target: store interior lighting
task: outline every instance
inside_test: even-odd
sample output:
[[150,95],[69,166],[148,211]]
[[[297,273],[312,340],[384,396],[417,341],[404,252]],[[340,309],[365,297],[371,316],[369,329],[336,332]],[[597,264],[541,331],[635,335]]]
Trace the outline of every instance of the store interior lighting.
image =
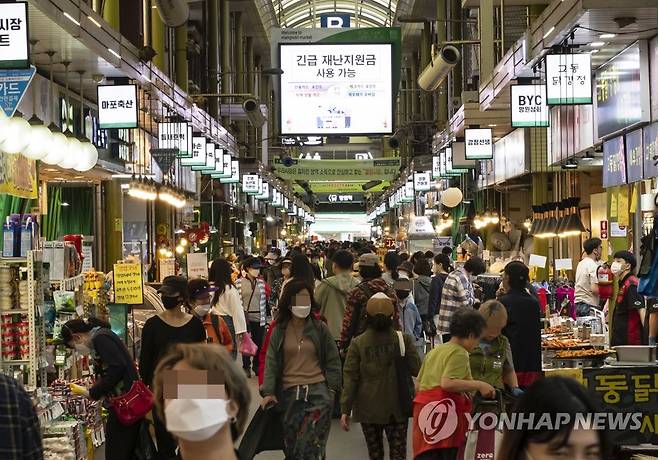
[[571,197],[565,200],[565,204],[567,207],[567,214],[565,217],[564,224],[557,235],[562,238],[573,236],[577,236],[586,231],[579,214],[578,207],[580,199],[579,197]]

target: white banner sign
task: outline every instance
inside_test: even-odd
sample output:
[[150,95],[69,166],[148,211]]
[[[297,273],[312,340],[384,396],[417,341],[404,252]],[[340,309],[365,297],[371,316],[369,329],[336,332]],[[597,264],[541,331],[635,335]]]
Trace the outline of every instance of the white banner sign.
[[129,129],[137,127],[137,92],[136,85],[99,85],[97,88],[99,129],[106,129],[121,128]]
[[185,122],[168,122],[164,123],[158,123],[158,148],[169,148],[178,149],[179,153],[178,154],[179,157],[190,157],[192,154],[192,128]]
[[208,280],[208,264],[207,253],[203,252],[198,253],[187,253],[187,267],[188,279],[203,278]]
[[441,177],[441,161],[440,156],[436,155],[438,156],[433,156],[432,161],[432,179],[436,179]]
[[415,172],[414,175],[414,187],[416,191],[421,192],[426,192],[431,190],[430,172]]
[[511,87],[511,119],[512,127],[548,127],[550,118],[548,108],[546,101],[546,85],[515,85]]
[[550,54],[546,56],[546,96],[548,105],[561,105],[592,104],[591,60],[591,55],[588,53],[580,53],[578,54]]
[[254,195],[259,192],[259,180],[258,182],[259,176],[256,174],[245,174],[242,178],[242,191],[247,194]]
[[493,159],[493,153],[492,130],[489,128],[477,128],[475,129],[465,129],[465,155],[467,160],[480,160]]
[[[208,151],[206,146],[211,145],[212,147],[213,156],[212,157],[214,162],[214,144],[207,143],[205,137],[201,136],[192,136],[192,156],[189,158],[181,158],[181,165],[186,166],[206,166],[207,162],[206,160]],[[214,169],[215,166],[213,162],[212,168]]]
[[16,69],[29,67],[28,17],[28,7],[27,2],[21,1],[17,2],[6,2],[0,3],[0,68],[7,68]]

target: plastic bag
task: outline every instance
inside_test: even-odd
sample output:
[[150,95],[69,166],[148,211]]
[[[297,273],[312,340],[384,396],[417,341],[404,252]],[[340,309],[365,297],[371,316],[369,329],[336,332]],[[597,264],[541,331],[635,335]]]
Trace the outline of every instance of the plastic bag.
[[64,312],[75,312],[75,293],[71,291],[55,291],[53,294],[55,304],[55,308],[57,312],[63,311]]

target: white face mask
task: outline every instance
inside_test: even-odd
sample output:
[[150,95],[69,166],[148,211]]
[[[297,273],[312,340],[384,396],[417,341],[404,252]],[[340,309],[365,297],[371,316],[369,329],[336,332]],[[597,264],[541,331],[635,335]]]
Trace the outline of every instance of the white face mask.
[[309,315],[311,310],[311,306],[309,305],[307,306],[292,306],[291,311],[293,315],[301,319],[306,319]]
[[195,314],[200,317],[205,317],[208,313],[210,311],[211,305],[209,304],[204,304],[200,305],[197,305],[194,310]]
[[174,399],[169,401],[165,409],[166,429],[171,433],[177,437],[185,440],[195,442],[207,440],[217,433],[230,419],[227,409],[229,401],[221,399]]
[[615,276],[619,275],[623,270],[622,264],[620,262],[616,262],[616,261],[612,263],[610,267],[612,272]]
[[85,344],[81,343],[77,343],[73,345],[75,349],[79,354],[85,355],[89,355],[91,354],[91,350],[89,346]]

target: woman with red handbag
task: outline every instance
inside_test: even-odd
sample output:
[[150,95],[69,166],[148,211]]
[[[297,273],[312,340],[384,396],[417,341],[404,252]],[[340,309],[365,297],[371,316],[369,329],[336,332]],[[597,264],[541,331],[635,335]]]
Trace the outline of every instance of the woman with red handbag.
[[[129,392],[139,377],[133,361],[126,347],[119,337],[111,330],[109,324],[96,318],[90,318],[86,320],[80,319],[70,320],[63,325],[61,333],[63,341],[67,347],[75,349],[79,354],[90,355],[96,362],[94,369],[100,372],[96,383],[89,389],[76,385],[71,385],[72,392],[96,400],[103,398],[109,399]],[[107,420],[105,458],[109,460],[131,460],[138,443],[141,421],[128,426],[122,423],[114,410],[110,408]]]

